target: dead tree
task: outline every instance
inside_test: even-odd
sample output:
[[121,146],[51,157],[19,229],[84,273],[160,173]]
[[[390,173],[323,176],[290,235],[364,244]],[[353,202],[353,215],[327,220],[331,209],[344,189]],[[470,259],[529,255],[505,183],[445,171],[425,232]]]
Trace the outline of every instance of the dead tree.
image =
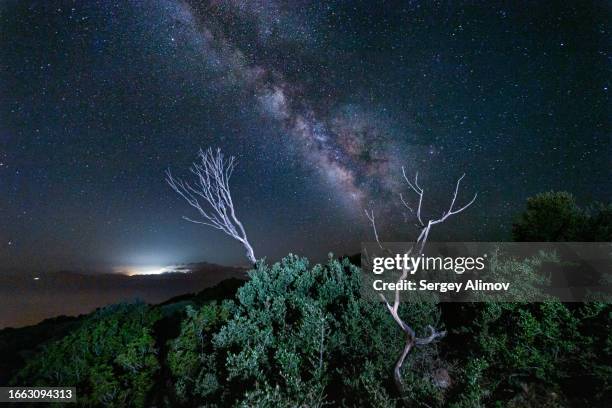
[[229,181],[236,164],[235,157],[231,156],[227,160],[219,148],[215,152],[209,147],[206,151],[200,149],[198,154],[199,162],[194,162],[190,168],[191,173],[195,176],[195,181],[191,183],[173,177],[170,170],[166,170],[166,180],[173,190],[186,200],[189,204],[197,210],[203,220],[196,220],[186,217],[182,217],[187,221],[212,227],[220,230],[240,242],[246,248],[246,256],[253,265],[256,261],[253,249],[247,238],[244,227],[237,217],[229,186]]
[[[457,180],[453,196],[448,210],[444,211],[440,218],[423,221],[422,212],[422,207],[424,191],[418,184],[418,171],[413,181],[409,180],[406,174],[404,167],[402,167],[402,175],[408,185],[418,198],[418,203],[416,206],[416,212],[404,199],[403,195],[400,194],[400,199],[403,205],[415,216],[421,231],[413,246],[408,250],[407,255],[411,254],[414,248],[418,248],[417,256],[422,253],[428,238],[432,226],[442,223],[447,220],[450,216],[455,215],[463,211],[473,204],[477,197],[477,192],[470,202],[455,210],[455,205],[461,181],[465,177],[465,173]],[[394,379],[399,392],[402,393],[403,384],[402,380],[401,369],[406,358],[413,347],[425,345],[429,344],[446,335],[446,331],[439,331],[430,325],[428,327],[430,334],[426,337],[417,337],[415,330],[399,316],[400,296],[400,290],[396,289],[394,296],[393,304],[391,305],[382,292],[380,295],[392,317],[406,335],[406,339],[404,348],[397,361],[394,367]],[[365,210],[366,217],[368,218],[372,226],[377,244],[381,249],[385,249],[380,241],[377,229],[373,209],[369,212]],[[410,268],[404,268],[398,282],[400,282],[407,278]]]

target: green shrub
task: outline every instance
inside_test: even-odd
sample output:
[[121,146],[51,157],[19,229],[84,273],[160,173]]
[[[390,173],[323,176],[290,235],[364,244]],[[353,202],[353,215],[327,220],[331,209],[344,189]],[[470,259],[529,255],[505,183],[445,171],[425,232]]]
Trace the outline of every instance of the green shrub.
[[574,196],[567,192],[560,192],[550,191],[527,198],[527,207],[517,218],[512,226],[512,236],[514,241],[523,242],[561,242],[565,241],[586,242],[607,242],[612,240],[612,204],[595,203],[584,209],[579,207]]
[[146,399],[154,383],[154,376],[159,369],[152,329],[153,323],[158,319],[158,315],[149,311],[148,306],[141,304],[111,306],[100,310],[87,319],[79,328],[60,340],[48,344],[19,371],[12,380],[13,385],[42,386],[76,386],[78,403],[83,406],[127,406],[142,407],[146,405]]
[[460,373],[461,391],[457,406],[489,406],[496,402],[505,406],[512,401],[519,406],[562,406],[567,399],[595,404],[610,398],[611,380],[610,356],[612,348],[610,314],[612,310],[609,304],[589,303],[571,306],[555,301],[539,303],[486,303],[473,305],[471,312],[476,316],[467,331],[474,341],[470,343],[467,352],[461,354],[461,361],[470,361]]
[[167,359],[169,369],[174,379],[174,391],[178,400],[184,404],[195,398],[204,401],[220,389],[219,371],[224,363],[215,361],[216,356],[211,343],[212,335],[229,319],[229,310],[227,305],[219,306],[215,303],[210,303],[197,310],[190,306],[186,307],[186,317],[181,324],[181,333],[177,338],[171,341]]
[[[226,405],[261,406],[321,406],[328,403],[363,406],[394,406],[397,398],[392,381],[392,369],[405,341],[403,334],[382,304],[361,300],[361,270],[347,261],[340,262],[330,258],[327,264],[310,267],[306,259],[291,255],[270,267],[261,261],[250,274],[250,280],[239,289],[235,305],[206,306],[199,311],[190,311],[179,337],[172,342],[169,358],[172,362],[176,392],[184,402]],[[418,329],[434,323],[438,316],[437,307],[432,304],[402,305],[402,312]],[[212,337],[212,346],[197,349],[197,338],[211,339],[211,328],[223,320],[229,311],[232,317]],[[410,375],[426,378],[426,374],[413,367]],[[407,392],[414,389],[414,383],[407,383]],[[182,358],[189,360],[185,364],[177,363]],[[197,356],[198,350],[206,350]]]

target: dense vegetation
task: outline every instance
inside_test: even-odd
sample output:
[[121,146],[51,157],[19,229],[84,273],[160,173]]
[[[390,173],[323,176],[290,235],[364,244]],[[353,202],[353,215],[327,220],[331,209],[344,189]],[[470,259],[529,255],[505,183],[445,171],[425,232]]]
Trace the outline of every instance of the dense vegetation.
[[251,273],[249,282],[239,289],[236,302],[205,306],[199,311],[189,310],[179,337],[173,341],[168,358],[180,400],[188,405],[213,401],[223,406],[230,403],[248,406],[321,406],[325,401],[348,402],[361,405],[389,398],[385,381],[394,357],[386,351],[401,346],[401,339],[396,338],[393,322],[386,318],[384,309],[360,300],[360,270],[349,263],[331,259],[326,266],[319,265],[309,268],[306,259],[290,256],[270,267],[262,263]]
[[29,360],[25,367],[19,371],[12,382],[16,385],[25,384],[44,386],[72,385],[77,387],[79,402],[84,405],[129,406],[144,406],[147,397],[153,385],[154,376],[159,369],[159,362],[156,356],[155,340],[152,334],[152,326],[159,317],[158,313],[143,304],[109,306],[99,311],[86,320],[80,327],[60,340],[46,345],[36,358]]
[[[68,333],[47,341],[14,375],[11,383],[23,385],[76,385],[80,404],[92,406],[250,406],[281,407],[338,405],[349,406],[447,406],[460,407],[501,406],[519,407],[606,406],[612,397],[612,307],[606,303],[565,304],[554,301],[539,303],[436,304],[432,302],[403,304],[400,313],[422,334],[429,323],[449,331],[443,341],[413,350],[403,368],[404,385],[400,393],[393,382],[392,370],[405,338],[382,305],[361,299],[361,268],[348,261],[330,257],[324,265],[310,265],[306,259],[291,255],[272,266],[260,261],[245,282],[225,283],[205,296],[186,296],[159,306],[137,304],[110,306],[71,324]],[[559,239],[573,239],[588,230],[597,235],[610,230],[607,206],[585,212],[577,208],[568,194],[549,193],[534,198],[515,226],[515,238],[547,238],[528,232],[539,212],[559,211],[564,227],[551,229]],[[539,264],[529,261],[500,263],[500,268],[532,270]],[[574,220],[577,213],[588,226]],[[558,228],[572,228],[557,235]]]
[[574,242],[606,242],[611,240],[612,232],[612,204],[596,203],[586,208],[582,208],[577,204],[574,196],[566,192],[555,192],[551,191],[528,198],[526,210],[521,214],[512,226],[513,241],[522,242],[559,242],[563,241]]

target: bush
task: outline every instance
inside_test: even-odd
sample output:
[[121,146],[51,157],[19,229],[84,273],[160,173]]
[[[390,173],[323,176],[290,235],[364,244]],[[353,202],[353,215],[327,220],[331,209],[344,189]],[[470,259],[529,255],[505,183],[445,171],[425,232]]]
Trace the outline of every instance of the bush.
[[467,334],[474,340],[460,358],[469,362],[463,370],[461,381],[463,390],[458,398],[458,406],[489,406],[496,402],[504,406],[513,401],[515,406],[556,406],[567,405],[567,400],[594,405],[605,402],[610,396],[611,385],[610,356],[611,347],[610,332],[610,314],[612,310],[609,304],[597,303],[582,304],[573,308],[555,300],[541,303],[490,303],[473,305],[469,314],[475,315],[473,322],[466,329]]
[[612,240],[612,205],[597,203],[585,209],[580,208],[577,204],[574,196],[567,192],[556,192],[552,191],[528,197],[526,209],[517,219],[512,226],[513,241],[524,242],[560,242],[564,241],[587,242],[606,242]]
[[79,328],[60,340],[48,344],[18,372],[11,382],[15,385],[40,386],[76,386],[79,404],[85,406],[127,406],[142,407],[146,405],[146,398],[154,383],[154,377],[159,368],[154,339],[151,334],[153,323],[158,319],[158,315],[149,311],[148,306],[141,304],[111,306],[100,310],[87,319]]
[[[169,359],[175,362],[189,354],[189,362],[180,370],[179,365],[172,362],[175,388],[183,402],[252,406],[321,406],[328,403],[364,406],[362,405],[394,406],[396,397],[392,380],[392,369],[405,341],[403,334],[381,303],[365,302],[360,296],[361,270],[347,261],[341,262],[330,258],[327,264],[310,268],[306,259],[291,255],[270,267],[261,261],[250,274],[250,280],[238,291],[237,300],[234,304],[204,306],[200,311],[189,311],[180,336],[172,344]],[[434,322],[438,315],[436,306],[431,304],[403,305],[402,314],[409,316],[415,327],[423,327]],[[225,319],[227,312],[232,316],[212,338],[212,345],[197,349],[195,338],[211,339],[211,328]],[[413,366],[412,375],[420,379],[429,378]],[[408,394],[415,386],[408,382]],[[198,349],[206,351],[195,357]]]
[[215,361],[216,355],[213,351],[211,342],[212,336],[229,317],[229,311],[227,307],[212,303],[197,310],[190,306],[186,307],[186,317],[181,324],[181,333],[177,338],[171,341],[167,359],[169,369],[174,379],[174,391],[178,400],[184,404],[195,398],[203,401],[220,389],[218,368],[224,363]]

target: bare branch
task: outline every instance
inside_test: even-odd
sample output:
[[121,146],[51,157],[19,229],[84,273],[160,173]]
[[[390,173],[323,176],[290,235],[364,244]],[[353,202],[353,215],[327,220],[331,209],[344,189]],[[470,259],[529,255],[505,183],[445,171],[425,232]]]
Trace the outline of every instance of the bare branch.
[[409,335],[406,340],[404,349],[403,350],[394,367],[394,379],[397,387],[401,394],[403,386],[401,371],[404,362],[406,357],[412,348],[414,344],[414,340]]
[[243,225],[236,216],[229,186],[229,181],[236,164],[234,155],[227,160],[219,148],[214,152],[209,147],[206,151],[200,149],[198,155],[200,162],[194,162],[190,168],[190,172],[195,176],[195,180],[192,184],[172,176],[170,170],[166,170],[166,180],[170,187],[182,197],[191,206],[195,208],[203,219],[199,220],[183,217],[187,221],[212,227],[221,231],[242,243],[246,250],[246,255],[250,262],[256,263],[253,249],[249,242]]
[[464,173],[457,181],[452,199],[448,211],[444,212],[442,218],[435,220],[430,220],[431,226],[442,222],[446,220],[449,216],[457,214],[463,211],[473,204],[478,196],[476,192],[474,196],[471,201],[470,201],[462,207],[456,210],[453,210],[458,193],[459,187],[462,180],[465,176]]
[[[427,345],[445,336],[447,331],[437,331],[432,325],[428,326],[430,333],[429,337],[418,338],[414,329],[399,316],[400,296],[400,290],[396,289],[394,296],[394,301],[392,306],[381,292],[380,296],[389,312],[398,325],[406,335],[406,340],[405,345],[394,367],[394,377],[396,385],[401,394],[402,390],[402,380],[401,369],[406,358],[409,353],[414,346]],[[416,217],[422,229],[414,244],[407,253],[409,255],[417,246],[418,250],[417,254],[421,254],[427,242],[429,235],[432,226],[444,222],[451,216],[459,213],[463,211],[473,204],[477,198],[477,194],[466,204],[458,209],[454,209],[459,190],[460,184],[465,175],[464,173],[457,181],[451,201],[448,210],[444,212],[440,218],[436,219],[430,219],[425,223],[422,218],[422,207],[424,191],[418,184],[418,173],[416,173],[413,182],[408,178],[404,167],[402,167],[402,174],[404,179],[408,185],[418,196],[418,204],[416,213]],[[373,209],[369,212],[365,210],[366,215],[372,226],[377,244],[381,249],[385,250],[380,241],[377,229]],[[403,205],[412,213],[414,213],[413,209],[406,202],[402,194],[400,194],[400,199]],[[404,268],[400,277],[398,283],[405,279],[409,272],[409,268]]]
[[367,218],[370,220],[374,233],[376,241],[381,249],[383,249],[383,248],[380,242],[375,222],[374,212],[373,209],[369,211],[371,212],[369,214],[367,210],[364,210]]
[[402,203],[411,213],[414,213],[414,210],[408,205],[404,199],[402,194],[400,192],[399,196]]
[[444,337],[446,335],[446,331],[444,331],[438,332],[433,326],[429,325],[428,325],[431,335],[425,338],[416,338],[415,340],[415,344],[418,345],[424,345],[429,344],[436,340],[436,339]]
[[407,183],[415,192],[419,197],[418,205],[417,210],[417,219],[422,227],[424,225],[421,216],[421,211],[424,191],[418,185],[418,171],[415,175],[414,185],[410,181],[406,175],[404,166],[402,166],[402,171],[403,177]]

